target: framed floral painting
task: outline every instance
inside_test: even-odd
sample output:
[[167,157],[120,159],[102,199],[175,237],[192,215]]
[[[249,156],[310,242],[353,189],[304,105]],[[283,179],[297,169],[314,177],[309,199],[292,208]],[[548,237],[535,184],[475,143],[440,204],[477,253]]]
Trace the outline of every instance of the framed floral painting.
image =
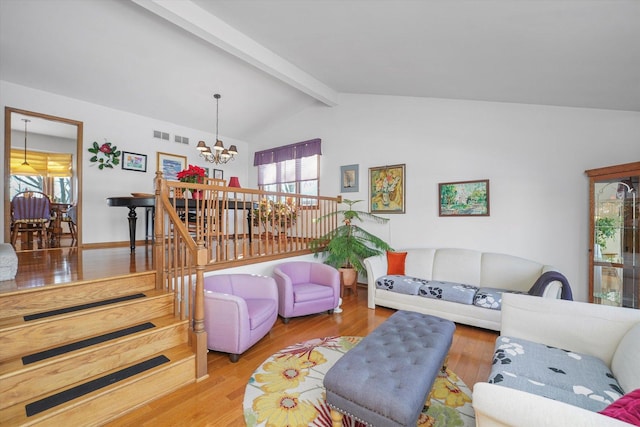
[[385,166],[369,168],[369,207],[371,213],[405,213],[406,196],[405,173],[405,164],[398,164],[400,165]]

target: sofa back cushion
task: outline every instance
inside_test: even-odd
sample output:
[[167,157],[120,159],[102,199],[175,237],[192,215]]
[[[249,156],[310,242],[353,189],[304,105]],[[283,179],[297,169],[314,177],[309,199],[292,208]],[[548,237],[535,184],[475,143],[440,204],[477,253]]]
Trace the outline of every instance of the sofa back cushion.
[[481,264],[481,285],[518,291],[527,292],[536,281],[542,273],[543,265],[536,262],[510,255],[494,253],[483,253]]
[[612,373],[615,375],[624,391],[627,392],[640,388],[640,322],[633,326],[623,337],[620,341],[612,359],[611,366]]
[[432,280],[433,268],[433,262],[436,251],[436,249],[406,249],[407,255],[405,262],[405,275],[428,280]]
[[435,254],[433,265],[433,269],[432,280],[439,280],[459,283],[476,286],[480,285],[481,273],[481,263],[482,253],[474,250],[460,249],[438,249]]

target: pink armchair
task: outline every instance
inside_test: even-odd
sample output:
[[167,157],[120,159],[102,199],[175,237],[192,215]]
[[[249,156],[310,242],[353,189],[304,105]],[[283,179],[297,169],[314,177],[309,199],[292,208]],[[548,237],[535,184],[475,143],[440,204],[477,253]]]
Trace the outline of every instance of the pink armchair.
[[284,263],[274,268],[274,277],[278,287],[279,297],[278,313],[283,319],[283,323],[288,323],[289,318],[327,311],[331,314],[338,305],[340,293],[340,276],[338,270],[328,265],[315,262],[298,261]]
[[230,360],[235,363],[239,360],[239,355],[248,349],[268,333],[277,319],[278,301],[278,291],[273,278],[248,274],[226,274],[205,277],[204,286],[204,297],[205,311],[204,321],[207,334],[207,345],[209,349],[222,352],[229,353]]

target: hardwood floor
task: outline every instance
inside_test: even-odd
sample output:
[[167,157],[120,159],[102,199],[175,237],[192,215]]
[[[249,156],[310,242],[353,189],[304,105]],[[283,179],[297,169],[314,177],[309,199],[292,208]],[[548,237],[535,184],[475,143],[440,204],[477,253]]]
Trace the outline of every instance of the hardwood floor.
[[149,271],[153,269],[152,252],[152,245],[143,245],[136,248],[136,252],[132,254],[128,247],[115,247],[94,249],[64,248],[57,248],[17,252],[18,260],[18,270],[15,280],[0,281],[0,292],[13,291],[83,280],[89,280],[137,272]]
[[[330,315],[321,314],[292,319],[286,326],[279,318],[269,334],[241,356],[237,363],[231,363],[227,355],[216,352],[208,352],[208,367],[209,377],[199,383],[192,384],[123,416],[109,426],[244,426],[242,403],[246,384],[254,370],[273,353],[292,344],[314,338],[341,335],[365,336],[388,318],[394,310],[379,307],[375,310],[367,309],[367,289],[360,287],[358,297],[348,292],[344,299],[343,313]],[[126,247],[95,249],[65,249],[19,252],[19,270],[16,280],[0,282],[0,293],[78,280],[83,280],[150,270],[152,266],[151,245],[138,247],[133,255]],[[486,380],[490,371],[494,342],[498,333],[458,324],[449,356],[449,367],[455,372],[471,387],[477,382]]]
[[[225,353],[209,352],[208,357],[209,378],[199,383],[190,385],[124,416],[108,426],[245,426],[242,406],[245,387],[249,378],[256,368],[273,353],[292,344],[314,338],[338,335],[364,336],[387,319],[395,311],[387,308],[368,309],[366,305],[367,292],[361,287],[357,297],[350,294],[344,297],[343,313],[330,315],[322,314],[292,319],[286,326],[280,318],[268,335],[242,355],[237,363],[231,363]],[[471,387],[477,382],[487,380],[490,370],[494,343],[497,333],[458,324],[449,356],[449,367],[455,372]]]

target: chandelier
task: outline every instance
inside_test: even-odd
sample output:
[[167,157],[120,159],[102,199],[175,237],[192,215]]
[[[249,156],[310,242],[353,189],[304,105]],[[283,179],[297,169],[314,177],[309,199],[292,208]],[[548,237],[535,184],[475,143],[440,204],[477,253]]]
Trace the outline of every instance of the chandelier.
[[21,119],[25,122],[24,139],[24,162],[18,167],[12,171],[13,174],[18,175],[39,175],[39,173],[28,163],[27,158],[27,124],[32,120],[26,119]]
[[222,141],[218,137],[218,128],[219,106],[219,100],[222,96],[219,94],[214,94],[214,98],[216,99],[216,141],[212,151],[210,147],[203,141],[199,141],[196,148],[200,151],[200,156],[210,163],[221,164],[225,164],[231,160],[233,160],[235,155],[238,153],[235,145],[231,145],[228,150],[225,148]]

